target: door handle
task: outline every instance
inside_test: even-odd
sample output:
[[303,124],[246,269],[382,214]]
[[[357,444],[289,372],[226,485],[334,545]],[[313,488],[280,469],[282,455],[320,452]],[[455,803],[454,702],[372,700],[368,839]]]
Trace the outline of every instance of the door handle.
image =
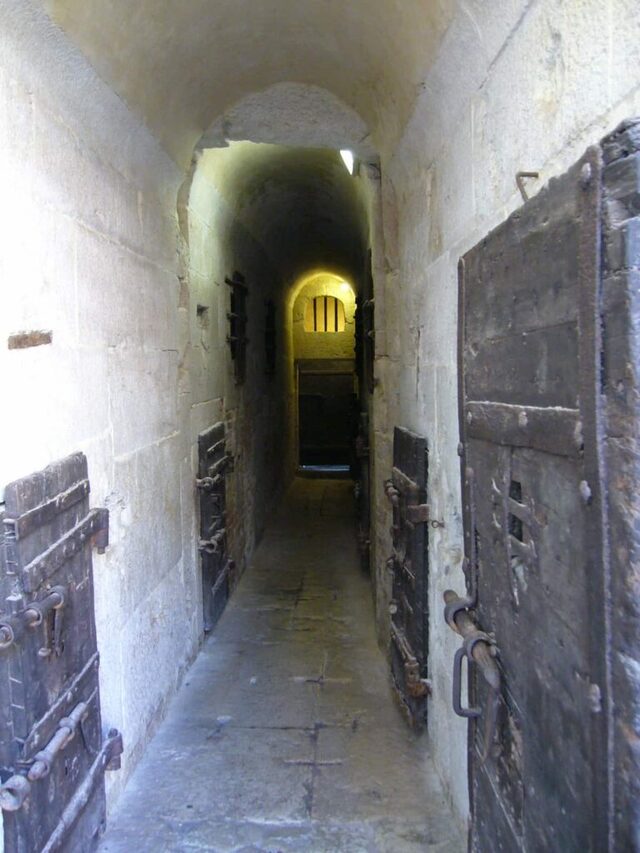
[[[445,607],[445,619],[452,629],[462,636],[464,645],[455,652],[453,671],[452,703],[454,712],[459,716],[469,719],[485,718],[484,749],[481,759],[483,764],[487,759],[495,736],[497,713],[500,699],[501,675],[496,660],[497,648],[493,639],[486,633],[478,629],[467,610],[471,603],[470,599],[463,599],[450,589],[444,593]],[[485,709],[477,707],[464,707],[462,703],[462,661],[466,657],[469,665],[478,667],[488,686],[488,698]]]

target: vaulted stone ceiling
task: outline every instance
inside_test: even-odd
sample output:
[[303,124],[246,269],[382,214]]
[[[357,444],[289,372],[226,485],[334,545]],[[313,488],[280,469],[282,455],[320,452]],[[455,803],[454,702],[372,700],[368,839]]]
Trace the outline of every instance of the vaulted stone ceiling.
[[224,241],[242,240],[242,231],[246,230],[263,246],[282,283],[287,286],[300,275],[321,266],[348,277],[356,284],[364,269],[364,254],[367,243],[367,220],[364,200],[361,195],[362,185],[349,175],[337,152],[307,148],[291,148],[246,142],[234,144],[222,151],[205,151],[199,166],[215,185],[233,214],[232,227],[238,231],[217,235]]
[[86,54],[100,74],[143,119],[180,164],[186,165],[198,140],[221,115],[246,96],[284,81],[324,88],[357,113],[371,133],[372,144],[382,150],[393,141],[408,118],[422,80],[453,14],[456,0],[135,0],[40,0],[52,18]]

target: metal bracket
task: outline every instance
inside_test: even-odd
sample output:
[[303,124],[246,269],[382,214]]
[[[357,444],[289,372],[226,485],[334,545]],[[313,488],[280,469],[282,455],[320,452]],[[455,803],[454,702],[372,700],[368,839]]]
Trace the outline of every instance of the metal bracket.
[[122,734],[117,729],[113,728],[108,731],[107,745],[109,752],[109,758],[104,770],[113,771],[121,769],[121,757],[124,750]]
[[221,483],[223,479],[223,475],[217,474],[213,477],[206,476],[200,479],[195,480],[196,487],[206,492],[211,492],[215,487]]
[[408,520],[413,524],[420,523],[426,523],[430,521],[430,506],[427,504],[414,504],[406,506],[406,515]]
[[199,551],[214,554],[220,553],[226,531],[223,528],[218,531],[208,540],[200,539],[198,547]]
[[[59,751],[67,744],[81,724],[88,711],[88,706],[92,697],[86,702],[78,703],[69,716],[61,719],[58,729],[45,749],[37,753],[26,775],[14,774],[0,786],[0,810],[10,812],[18,811],[30,796],[32,783],[47,776],[51,768],[51,763]],[[88,781],[92,783],[96,772],[102,767],[106,770],[115,770],[120,769],[123,750],[122,736],[117,729],[111,729],[92,767]]]
[[398,489],[394,487],[392,480],[385,480],[383,486],[384,490],[387,497],[389,499],[393,506],[397,506],[399,503],[399,497],[400,493]]
[[529,197],[526,191],[524,183],[524,179],[535,179],[539,177],[539,172],[535,171],[520,171],[516,173],[515,179],[517,186],[525,202],[529,200]]
[[[38,653],[42,657],[48,657],[53,651],[59,656],[61,648],[62,616],[68,590],[63,586],[55,586],[49,590],[47,595],[42,599],[30,602],[22,609],[10,614],[0,614],[0,651],[9,648],[22,637],[26,629],[32,629],[44,624],[45,638],[45,643]],[[51,625],[49,617],[53,613],[53,622]]]
[[455,617],[459,612],[468,610],[469,608],[473,608],[475,602],[470,598],[463,598],[456,596],[445,603],[444,616],[446,623],[457,633],[461,633],[460,632],[455,622]]
[[96,508],[92,511],[97,519],[97,529],[92,538],[92,544],[97,550],[98,554],[104,554],[109,544],[109,510],[106,508]]

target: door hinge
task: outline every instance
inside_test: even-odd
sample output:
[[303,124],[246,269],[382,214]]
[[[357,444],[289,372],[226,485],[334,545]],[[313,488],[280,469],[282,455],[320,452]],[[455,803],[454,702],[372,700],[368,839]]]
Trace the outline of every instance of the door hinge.
[[430,519],[430,506],[427,504],[418,504],[414,505],[408,505],[406,508],[407,519],[413,524],[422,523],[427,523]]

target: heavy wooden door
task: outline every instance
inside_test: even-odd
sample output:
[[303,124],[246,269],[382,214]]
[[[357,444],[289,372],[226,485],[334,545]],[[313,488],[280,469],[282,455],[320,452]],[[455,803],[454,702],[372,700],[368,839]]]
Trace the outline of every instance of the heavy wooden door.
[[394,431],[392,478],[385,483],[385,491],[393,507],[393,521],[392,532],[393,552],[388,562],[392,574],[391,627],[391,664],[394,684],[402,705],[411,723],[418,729],[426,722],[426,699],[431,687],[427,678],[428,652],[428,541],[429,509],[427,504],[428,468],[428,452],[425,438],[397,426]]
[[469,759],[472,818],[471,849],[482,851],[600,851],[608,849],[610,816],[609,749],[610,700],[606,527],[602,471],[602,352],[600,300],[601,254],[601,152],[596,146],[562,178],[551,183],[462,258],[460,266],[460,423],[463,442],[463,492],[468,600],[461,606],[450,599],[449,622],[464,634],[465,644],[457,659],[456,692],[459,688],[462,657],[469,661],[469,707],[465,710],[454,694],[458,710],[470,717]]
[[103,740],[100,706],[91,548],[102,550],[108,545],[108,511],[90,508],[86,458],[80,452],[6,487],[0,568],[0,805],[3,811],[4,849],[9,853],[31,853],[59,850],[80,853],[91,850],[105,820],[104,770],[118,766],[123,742],[115,729]]
[[227,554],[226,517],[226,473],[231,463],[231,458],[226,452],[224,423],[219,422],[198,435],[198,452],[199,466],[197,484],[200,496],[200,531],[199,548],[201,559],[203,594],[203,623],[205,632],[212,630],[223,611],[229,596],[229,572],[234,567]]
[[354,361],[344,359],[298,360],[299,448],[299,465],[304,466],[350,466],[354,452],[356,400],[354,389]]

